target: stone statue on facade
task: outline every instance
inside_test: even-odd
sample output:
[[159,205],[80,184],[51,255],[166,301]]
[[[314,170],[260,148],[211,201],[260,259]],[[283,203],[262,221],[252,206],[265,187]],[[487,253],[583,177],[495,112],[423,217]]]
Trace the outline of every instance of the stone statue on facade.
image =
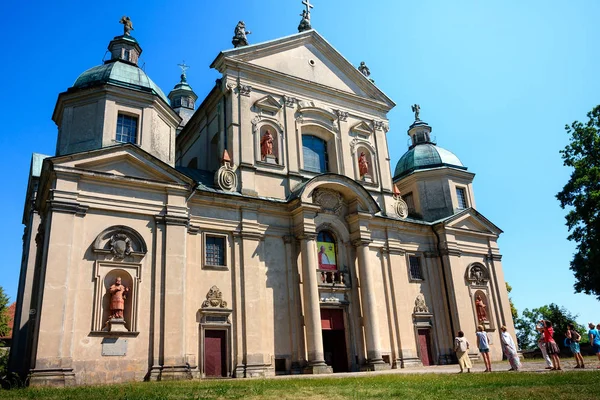
[[486,308],[488,307],[484,304],[484,303],[480,295],[477,295],[475,302],[477,317],[478,321],[481,323],[488,321]]
[[248,45],[247,36],[245,36],[252,33],[250,31],[246,31],[246,27],[244,21],[239,21],[237,25],[234,30],[234,36],[232,40],[232,45],[236,48]]
[[273,142],[274,140],[270,130],[266,130],[265,134],[262,137],[260,142],[261,152],[261,159],[264,160],[270,155],[273,155]]
[[302,18],[300,23],[298,27],[298,32],[303,32],[312,29],[310,21],[310,12],[303,10],[301,15],[300,13],[300,15]]
[[369,163],[364,152],[361,152],[359,157],[358,159],[359,173],[361,177],[368,175],[369,171]]
[[429,310],[426,304],[423,294],[418,294],[415,300],[414,314],[415,313],[429,313]]
[[129,291],[129,288],[123,285],[120,277],[117,277],[114,284],[110,286],[109,291],[111,296],[110,301],[110,319],[124,319],[124,314],[126,295]]
[[130,17],[126,16],[122,16],[122,17],[119,22],[119,23],[123,24],[124,32],[123,36],[130,36],[130,31],[134,30]]
[[420,106],[417,104],[415,104],[411,106],[412,111],[415,113],[415,121],[420,121],[419,115],[420,113]]
[[370,71],[365,62],[363,61],[361,61],[359,66],[358,69],[364,76],[368,78],[370,75]]

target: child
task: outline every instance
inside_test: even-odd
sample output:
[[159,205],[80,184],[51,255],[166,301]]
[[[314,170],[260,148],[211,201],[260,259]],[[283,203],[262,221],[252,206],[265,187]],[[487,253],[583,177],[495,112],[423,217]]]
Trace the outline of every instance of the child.
[[478,347],[484,361],[486,368],[484,372],[491,372],[491,363],[489,353],[489,344],[487,334],[484,330],[483,325],[478,325],[476,334],[478,342]]
[[462,331],[458,331],[457,336],[454,342],[454,350],[457,356],[460,368],[460,373],[464,373],[464,368],[467,368],[467,372],[470,373],[471,371],[472,365],[469,358],[468,354],[469,344],[468,339],[464,338],[464,334]]

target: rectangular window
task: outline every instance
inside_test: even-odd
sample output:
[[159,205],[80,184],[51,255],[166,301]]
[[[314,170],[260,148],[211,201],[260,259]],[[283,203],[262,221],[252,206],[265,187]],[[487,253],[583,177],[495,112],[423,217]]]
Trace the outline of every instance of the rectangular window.
[[327,148],[327,143],[323,140],[315,136],[309,135],[302,135],[304,169],[308,171],[320,173],[325,173],[329,171]]
[[468,207],[467,204],[465,190],[466,189],[457,187],[456,190],[458,209],[465,209]]
[[423,280],[422,270],[421,269],[420,258],[417,256],[409,256],[409,261],[410,279],[413,280]]
[[416,213],[415,206],[412,192],[409,193],[401,197],[406,203],[408,207],[409,216],[410,215]]
[[117,124],[116,139],[117,142],[128,143],[136,143],[138,118],[136,117],[123,114],[118,114]]
[[226,238],[222,236],[209,236],[207,235],[205,239],[205,264],[211,266],[226,266],[226,259],[225,255],[226,249]]

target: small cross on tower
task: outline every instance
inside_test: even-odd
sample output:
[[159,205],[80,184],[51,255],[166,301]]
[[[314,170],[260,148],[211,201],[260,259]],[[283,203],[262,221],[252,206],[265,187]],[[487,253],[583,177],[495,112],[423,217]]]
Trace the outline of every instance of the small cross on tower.
[[298,27],[298,31],[303,32],[312,29],[310,22],[310,11],[314,6],[310,4],[310,0],[302,0],[302,4],[306,6],[306,9],[302,11],[302,14],[300,14],[302,18],[300,23]]
[[307,14],[310,14],[310,10],[315,7],[314,6],[310,4],[310,0],[303,0],[302,3],[303,4],[306,6],[306,10]]
[[186,66],[185,61],[182,61],[182,63],[177,65],[181,68],[182,72],[181,77],[182,81],[186,82],[186,71],[191,67],[187,65]]

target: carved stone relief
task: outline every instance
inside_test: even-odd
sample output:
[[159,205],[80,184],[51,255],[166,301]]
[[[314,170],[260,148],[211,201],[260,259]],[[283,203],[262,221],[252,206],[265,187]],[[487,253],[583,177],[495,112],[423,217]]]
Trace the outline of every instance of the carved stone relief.
[[222,299],[222,294],[219,288],[215,285],[216,286],[212,286],[206,296],[206,300],[202,304],[202,308],[227,308],[227,302]]
[[316,189],[313,195],[313,202],[321,207],[324,213],[338,214],[343,206],[343,199],[340,193],[336,191],[329,189]]
[[467,271],[467,278],[468,282],[472,285],[486,285],[489,280],[489,277],[486,269],[482,265],[476,264],[469,267]]
[[239,94],[243,96],[249,97],[252,90],[252,87],[248,85],[245,85],[239,84],[237,88],[238,88]]
[[394,184],[394,194],[393,192],[394,203],[393,207],[395,213],[399,218],[404,219],[408,217],[409,211],[407,203],[403,200],[396,186]]
[[415,313],[429,313],[429,309],[426,304],[423,294],[418,294],[415,300],[414,314]]
[[131,254],[133,250],[132,247],[131,240],[126,234],[122,233],[118,233],[113,235],[110,239],[110,249],[115,258],[122,259]]
[[235,168],[231,165],[231,161],[229,156],[227,150],[225,150],[222,159],[222,165],[219,169],[215,174],[215,185],[219,188],[226,191],[232,192],[236,190],[237,186],[237,176],[235,172]]

